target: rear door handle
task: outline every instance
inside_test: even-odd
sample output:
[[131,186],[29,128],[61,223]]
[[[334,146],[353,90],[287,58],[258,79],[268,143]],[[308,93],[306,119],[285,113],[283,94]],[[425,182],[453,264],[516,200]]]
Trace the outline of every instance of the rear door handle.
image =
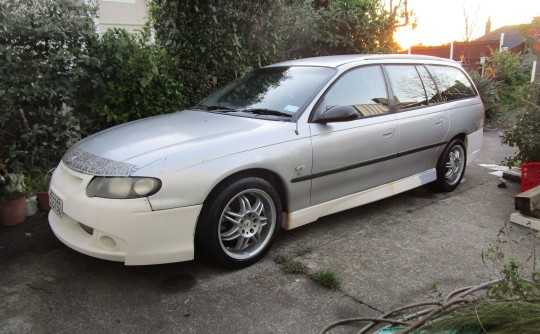
[[440,119],[435,122],[435,126],[442,126],[444,123],[444,119]]

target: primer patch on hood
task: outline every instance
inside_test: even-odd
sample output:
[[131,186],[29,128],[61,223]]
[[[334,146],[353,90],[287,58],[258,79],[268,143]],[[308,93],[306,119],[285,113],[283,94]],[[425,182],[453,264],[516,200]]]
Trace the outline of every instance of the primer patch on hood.
[[100,157],[73,147],[63,156],[62,160],[67,166],[76,171],[87,174],[98,176],[129,176],[140,168],[136,166],[128,163],[115,161],[107,158]]

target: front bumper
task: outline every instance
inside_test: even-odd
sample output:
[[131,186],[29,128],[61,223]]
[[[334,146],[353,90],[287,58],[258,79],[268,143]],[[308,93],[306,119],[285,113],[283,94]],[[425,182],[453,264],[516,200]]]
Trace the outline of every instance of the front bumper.
[[191,260],[194,258],[194,235],[196,223],[202,205],[197,205],[172,209],[153,211],[147,198],[133,199],[114,199],[90,198],[86,196],[86,187],[93,176],[71,170],[61,162],[52,177],[50,189],[62,200],[63,208],[61,216],[51,210],[49,214],[49,222],[54,233],[63,243],[80,252],[98,258],[123,262],[127,265],[141,265],[167,263]]

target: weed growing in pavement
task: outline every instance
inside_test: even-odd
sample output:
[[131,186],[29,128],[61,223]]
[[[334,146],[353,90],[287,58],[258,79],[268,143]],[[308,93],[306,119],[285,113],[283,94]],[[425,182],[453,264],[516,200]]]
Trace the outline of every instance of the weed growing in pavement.
[[300,257],[303,256],[310,254],[313,250],[313,248],[309,247],[305,247],[307,248],[304,248],[300,250],[295,254]]
[[311,273],[308,267],[298,261],[292,260],[292,259],[282,255],[278,255],[273,259],[276,263],[281,265],[285,273],[290,274],[303,274],[310,278],[312,281],[316,282],[321,285],[334,291],[341,291],[341,282],[335,273],[327,269],[323,270],[316,271],[315,273]]
[[[535,246],[540,238],[539,234],[531,229],[527,235],[522,237],[517,241],[512,239],[511,234],[512,227],[505,226],[500,229],[495,242],[490,244],[482,254],[482,260],[485,266],[496,276],[500,279],[500,282],[491,289],[491,292],[494,297],[502,299],[523,299],[528,300],[532,299],[540,301],[540,272],[536,265],[540,260],[537,256]],[[527,241],[532,242],[532,250],[526,259],[522,260],[516,257],[512,253],[511,247]]]
[[304,265],[301,263],[297,261],[295,261],[287,257],[281,255],[277,255],[274,259],[276,263],[280,264],[285,272],[289,274],[305,274],[309,276],[308,273],[308,268]]
[[320,270],[309,276],[311,279],[325,287],[326,287],[334,291],[340,291],[341,289],[341,282],[339,278],[337,277],[335,273],[329,270]]

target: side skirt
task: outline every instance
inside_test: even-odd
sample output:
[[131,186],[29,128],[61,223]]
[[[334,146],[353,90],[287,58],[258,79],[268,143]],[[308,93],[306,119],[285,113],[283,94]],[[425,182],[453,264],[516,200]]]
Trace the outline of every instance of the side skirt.
[[284,213],[284,217],[282,227],[287,230],[302,226],[314,221],[321,217],[362,205],[367,204],[385,198],[410,190],[429,183],[437,179],[436,171],[434,168],[424,172],[386,184],[340,198],[290,213]]

